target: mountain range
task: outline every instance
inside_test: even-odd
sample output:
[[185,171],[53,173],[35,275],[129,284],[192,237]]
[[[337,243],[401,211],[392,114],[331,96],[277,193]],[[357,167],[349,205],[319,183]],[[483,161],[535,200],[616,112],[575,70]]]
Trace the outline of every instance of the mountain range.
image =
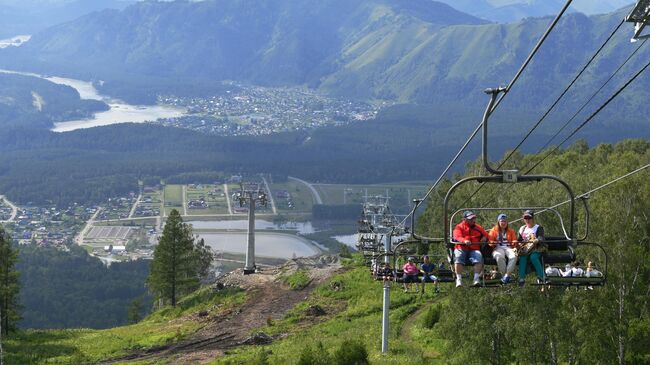
[[18,35],[30,35],[55,25],[73,20],[89,13],[107,8],[118,9],[122,9],[129,5],[135,1],[121,0],[23,0],[19,1],[15,0],[3,0],[0,4],[0,39],[11,37]]
[[[566,0],[436,0],[447,4],[461,11],[471,14],[480,18],[502,23],[515,22],[527,17],[538,17],[557,14],[562,7],[566,2]],[[576,12],[580,12],[588,15],[608,13],[633,4],[634,0],[601,0],[597,1],[589,0],[574,0],[570,5],[569,11]]]
[[[265,85],[305,85],[335,96],[360,99],[418,103],[484,103],[483,88],[503,85],[510,80],[550,22],[550,18],[528,18],[513,24],[495,24],[456,10],[445,4],[428,0],[283,0],[272,2],[259,2],[251,0],[214,0],[199,2],[140,2],[121,10],[102,10],[36,34],[23,46],[0,50],[0,67],[106,81],[106,85],[125,82],[137,89],[150,84],[149,79],[221,81],[230,80]],[[588,17],[580,13],[566,14],[519,81],[512,105],[538,107],[551,101],[593,53],[626,14],[626,9],[613,13]],[[603,82],[637,46],[628,42],[632,26],[625,25],[582,79],[574,100],[581,100]],[[631,97],[627,97],[633,108],[644,107],[631,101],[649,96],[645,78],[632,85]],[[643,48],[624,70],[629,73],[638,69],[650,52]]]

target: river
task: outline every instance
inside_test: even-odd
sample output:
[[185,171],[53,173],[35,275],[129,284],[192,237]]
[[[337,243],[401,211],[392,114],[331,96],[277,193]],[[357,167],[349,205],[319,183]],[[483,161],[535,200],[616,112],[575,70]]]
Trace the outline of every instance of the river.
[[100,94],[91,82],[67,78],[47,76],[25,72],[19,72],[7,70],[0,70],[0,73],[6,73],[37,77],[59,84],[70,86],[78,91],[81,99],[94,100],[99,100],[104,102],[108,105],[110,109],[106,111],[95,113],[93,117],[87,119],[73,120],[57,123],[51,130],[55,132],[66,132],[86,128],[122,123],[141,123],[149,121],[154,121],[161,118],[172,118],[181,116],[187,113],[184,109],[163,105],[132,105],[118,99],[115,99],[105,95]]

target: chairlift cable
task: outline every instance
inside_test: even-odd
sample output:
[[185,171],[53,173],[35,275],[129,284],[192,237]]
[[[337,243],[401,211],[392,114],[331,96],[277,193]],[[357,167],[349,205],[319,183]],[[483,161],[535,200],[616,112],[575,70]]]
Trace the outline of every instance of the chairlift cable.
[[[590,195],[592,193],[602,189],[610,185],[623,179],[633,175],[644,170],[645,169],[650,168],[650,163],[647,164],[632,171],[628,173],[618,177],[598,187],[576,196],[576,200],[577,199]],[[572,200],[567,200],[557,204],[548,208],[541,210],[536,213],[537,214],[544,212],[551,209],[554,209],[562,205],[569,203]]]
[[[601,86],[581,107],[536,153],[539,154],[558,136],[593,99],[613,78],[639,50],[647,41],[645,39],[627,58],[609,78]],[[528,174],[542,162],[557,150],[592,118],[601,110],[615,97],[649,65],[647,65],[620,89],[591,116],[575,130],[564,140],[560,144],[550,151],[538,162],[523,174]],[[463,203],[463,206],[482,188],[483,184]],[[481,205],[484,207],[492,203],[494,199],[494,197],[487,202]],[[522,170],[528,169],[529,163],[522,168]]]
[[[572,2],[572,0],[567,0],[567,1],[561,10],[553,21],[549,26],[546,31],[535,46],[513,78],[505,89],[503,94],[495,103],[490,112],[494,112],[505,96],[515,84],[519,78],[548,36]],[[427,192],[421,200],[425,201],[452,167],[482,127],[482,122],[478,124],[478,125],[467,140],[436,181]],[[406,221],[415,211],[411,211],[403,220],[400,225],[404,224]]]
[[[519,143],[498,166],[497,169],[500,169],[505,163],[522,145],[530,136],[555,107],[568,91],[575,83],[578,79],[590,65],[603,49],[622,25],[625,21],[623,19],[600,47],[596,52],[584,66],[571,82],[549,108],[529,131]],[[619,69],[614,73],[616,73],[620,70],[620,66]],[[628,58],[624,64],[630,59]]]
[[573,0],[567,0],[567,1],[561,10],[557,15],[533,49],[516,74],[508,85],[504,90],[501,96],[495,103],[490,112],[491,114],[498,107],[505,96],[510,90],[514,85],[530,62],[536,54],[539,49],[560,19],[571,4]]
[[589,122],[611,102],[615,98],[626,88],[640,75],[650,66],[650,62],[649,62],[640,70],[629,80],[620,88],[604,103],[593,113],[568,136],[558,145],[554,148],[548,153],[539,161],[529,169],[525,173],[525,175],[529,173],[540,164],[547,158],[556,151],[566,142],[572,137]]
[[[613,30],[607,38],[599,48],[592,56],[579,72],[542,116],[517,145],[513,150],[511,150],[504,160],[499,163],[496,170],[499,170],[514,154],[523,144],[550,113],[564,96],[565,96],[568,91],[576,82],[584,72],[591,64],[604,48],[623,24],[626,21],[622,20],[614,30]],[[481,190],[485,183],[482,183],[461,206],[464,206]]]

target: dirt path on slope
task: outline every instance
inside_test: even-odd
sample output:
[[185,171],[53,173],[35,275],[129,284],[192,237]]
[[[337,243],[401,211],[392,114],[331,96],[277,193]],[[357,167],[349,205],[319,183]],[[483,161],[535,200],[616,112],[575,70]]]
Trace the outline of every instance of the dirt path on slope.
[[[243,306],[231,312],[212,319],[202,328],[185,340],[178,343],[144,350],[139,350],[125,356],[100,362],[100,364],[106,364],[136,360],[174,359],[169,364],[203,364],[223,355],[225,350],[242,345],[271,343],[274,339],[264,335],[251,336],[255,329],[267,325],[267,320],[278,320],[283,318],[287,312],[300,302],[304,301],[318,285],[342,269],[336,256],[322,256],[317,258],[304,258],[292,260],[278,268],[264,270],[258,274],[244,276],[240,269],[219,280],[222,285],[239,287],[247,291],[248,299]],[[291,290],[283,285],[279,279],[280,274],[286,275],[302,268],[308,268],[311,281],[308,286],[300,290]]]
[[419,319],[423,311],[428,309],[431,303],[427,302],[414,312],[405,320],[402,322],[400,330],[400,338],[405,342],[409,343],[412,341],[411,334],[411,330],[416,320]]

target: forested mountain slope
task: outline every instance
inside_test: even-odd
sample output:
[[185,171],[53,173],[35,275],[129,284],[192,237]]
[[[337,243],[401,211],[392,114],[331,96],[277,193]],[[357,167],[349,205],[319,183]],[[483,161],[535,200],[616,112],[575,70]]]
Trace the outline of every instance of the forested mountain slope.
[[107,110],[108,106],[103,102],[95,100],[81,100],[78,92],[71,87],[57,84],[34,77],[11,74],[0,73],[0,128],[50,128],[56,122],[86,118],[99,111]]
[[[121,11],[109,10],[95,13],[37,34],[24,46],[0,51],[0,66],[106,81],[104,88],[108,90],[123,82],[136,86],[139,79],[144,86],[152,77],[172,80],[233,80],[268,85],[307,85],[335,95],[366,99],[382,99],[426,103],[455,102],[464,103],[483,102],[482,89],[509,81],[549,23],[551,18],[529,18],[514,24],[491,24],[455,10],[444,4],[428,0],[400,1],[371,0],[283,1],[265,2],[211,0],[199,2],[140,2]],[[535,109],[552,99],[593,53],[627,13],[620,11],[612,14],[588,17],[579,13],[566,15],[529,68],[514,93],[519,94],[513,105]],[[582,81],[575,97],[580,98],[590,94],[637,47],[628,41],[631,30],[628,25],[617,35]],[[647,106],[634,102],[647,97],[647,77],[632,87],[636,99],[625,101],[639,114]],[[632,60],[629,70],[638,69],[650,52],[646,48]]]
[[18,66],[17,59],[28,62],[24,67],[109,79],[115,75],[182,77],[207,77],[217,81],[228,79],[268,84],[294,84],[313,83],[330,72],[335,65],[342,49],[371,30],[379,30],[386,34],[404,27],[421,31],[435,29],[451,24],[475,24],[484,22],[442,4],[426,1],[390,1],[379,0],[347,1],[337,0],[315,1],[284,0],[277,2],[260,2],[247,0],[229,1],[216,0],[197,2],[141,2],[122,11],[108,10],[92,14],[70,23],[58,26],[34,36],[27,47],[7,51],[6,63]]

